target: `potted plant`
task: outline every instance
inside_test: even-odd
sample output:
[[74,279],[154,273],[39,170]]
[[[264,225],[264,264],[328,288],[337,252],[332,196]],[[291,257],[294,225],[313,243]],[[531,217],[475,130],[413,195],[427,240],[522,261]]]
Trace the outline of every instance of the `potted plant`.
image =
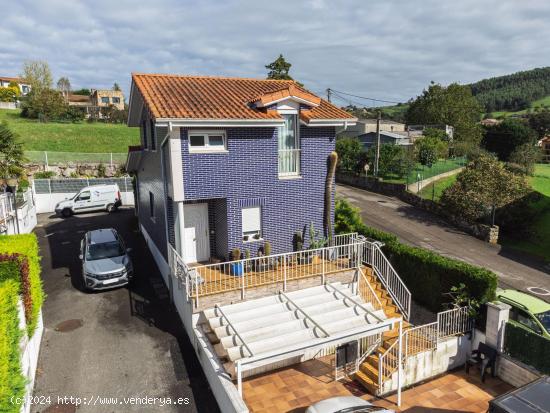
[[239,248],[236,248],[232,250],[232,258],[233,262],[230,263],[230,269],[231,275],[236,276],[242,276],[244,272],[244,269],[243,262],[239,260],[241,260],[241,252]]
[[266,241],[264,244],[264,250],[269,269],[275,269],[279,266],[279,261],[275,258],[270,256],[272,252],[272,247],[270,242]]
[[251,254],[249,249],[246,249],[244,252],[244,259],[245,259],[244,263],[245,271],[249,272],[249,270],[250,272],[252,268],[250,257],[251,259]]
[[257,255],[258,259],[254,260],[254,268],[256,272],[262,272],[267,270],[268,268],[268,263],[266,258],[264,258],[266,254],[265,255],[265,250],[263,246],[262,246],[258,248]]
[[[309,227],[309,231],[310,241],[309,250],[318,250],[326,246],[327,240],[323,237],[319,237],[319,231],[315,230],[313,222],[311,222]],[[314,251],[312,254],[314,263],[319,263],[320,259],[319,255],[319,251]]]

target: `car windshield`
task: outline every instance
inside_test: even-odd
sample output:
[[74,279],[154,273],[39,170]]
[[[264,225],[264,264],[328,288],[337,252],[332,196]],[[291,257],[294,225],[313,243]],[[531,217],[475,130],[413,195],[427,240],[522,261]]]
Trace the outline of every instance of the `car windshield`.
[[117,241],[109,242],[89,245],[86,256],[86,260],[90,261],[116,257],[124,255],[124,251],[121,244]]
[[548,311],[536,314],[535,315],[536,317],[548,332],[550,333],[550,310]]

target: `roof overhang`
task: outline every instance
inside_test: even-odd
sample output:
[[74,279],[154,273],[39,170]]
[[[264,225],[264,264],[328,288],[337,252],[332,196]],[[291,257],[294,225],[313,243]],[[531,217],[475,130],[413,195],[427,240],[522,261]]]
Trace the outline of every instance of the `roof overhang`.
[[358,120],[355,118],[345,118],[343,119],[314,119],[306,120],[302,119],[302,123],[308,126],[313,127],[342,127],[346,128],[350,126],[354,126]]
[[144,102],[143,98],[140,93],[135,86],[134,82],[132,79],[129,99],[128,112],[128,120],[127,125],[130,127],[135,127],[140,126],[141,116],[143,110]]
[[172,118],[171,118],[158,118],[155,122],[158,127],[167,127],[170,125],[173,127],[278,127],[284,125],[284,119],[207,119]]
[[128,153],[127,156],[126,165],[125,167],[127,172],[136,172],[139,168],[142,156],[142,151],[141,147],[129,147]]

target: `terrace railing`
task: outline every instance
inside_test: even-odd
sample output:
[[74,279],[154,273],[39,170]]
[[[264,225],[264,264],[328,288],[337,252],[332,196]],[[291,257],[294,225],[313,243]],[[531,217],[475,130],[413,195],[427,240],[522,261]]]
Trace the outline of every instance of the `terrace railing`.
[[392,298],[394,302],[399,308],[406,319],[410,320],[411,302],[411,294],[403,281],[399,276],[387,258],[381,250],[381,244],[377,242],[364,242],[362,250],[362,258],[363,262],[371,266],[373,270]]
[[279,150],[278,157],[278,168],[280,176],[285,176],[300,175],[300,149],[289,149],[287,150]]
[[459,308],[451,309],[437,314],[437,318],[438,338],[444,338],[472,330],[474,321],[470,316],[468,307],[461,307]]

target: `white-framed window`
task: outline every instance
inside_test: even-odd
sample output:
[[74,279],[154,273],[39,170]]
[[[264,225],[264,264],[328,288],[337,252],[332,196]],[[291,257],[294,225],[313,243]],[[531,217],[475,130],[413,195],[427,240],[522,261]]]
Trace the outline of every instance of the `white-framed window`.
[[190,131],[188,139],[189,151],[190,153],[205,152],[223,152],[227,151],[226,135],[225,131],[219,131]]
[[254,206],[252,207],[245,207],[241,209],[242,217],[242,234],[244,242],[250,242],[260,240],[262,236],[261,223],[261,206]]
[[283,126],[279,128],[278,137],[279,177],[292,176],[300,176],[300,143],[299,136],[298,115],[290,113],[282,113],[281,115],[284,119],[285,122]]

